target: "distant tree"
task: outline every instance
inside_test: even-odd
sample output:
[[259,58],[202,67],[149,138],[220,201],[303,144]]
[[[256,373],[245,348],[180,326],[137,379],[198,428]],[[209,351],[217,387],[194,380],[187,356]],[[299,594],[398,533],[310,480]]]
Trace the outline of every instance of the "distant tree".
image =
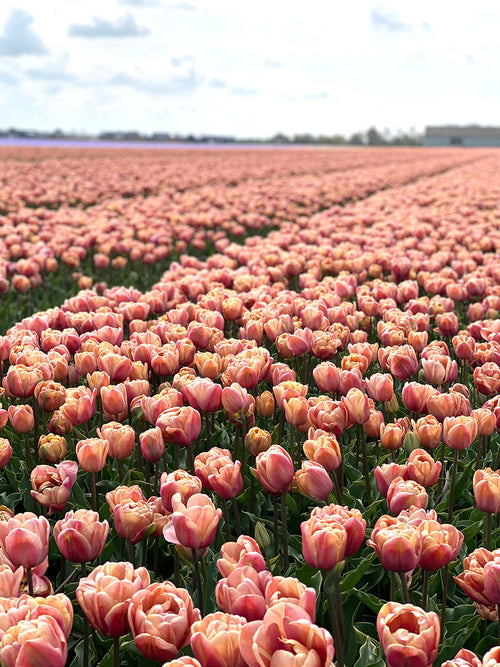
[[290,143],[290,140],[288,136],[283,133],[276,133],[270,140],[271,143],[276,143],[281,144]]
[[386,141],[380,132],[374,127],[370,127],[367,132],[367,141],[368,145],[375,146],[386,145]]
[[317,143],[318,140],[310,133],[303,133],[299,134],[295,134],[293,138],[293,143],[308,144]]
[[352,145],[362,145],[364,144],[364,140],[363,135],[361,132],[357,132],[353,134],[352,134],[350,138],[348,143]]

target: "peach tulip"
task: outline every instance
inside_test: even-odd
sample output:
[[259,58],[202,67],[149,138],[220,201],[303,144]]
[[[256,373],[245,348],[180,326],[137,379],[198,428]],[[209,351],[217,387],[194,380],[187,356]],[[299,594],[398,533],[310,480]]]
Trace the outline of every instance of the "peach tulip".
[[176,587],[167,581],[154,583],[134,593],[131,598],[128,609],[128,622],[136,646],[143,656],[151,660],[161,661],[176,657],[179,652],[190,640],[192,625],[201,619],[199,610],[194,608],[191,598],[187,590]]
[[422,609],[413,605],[388,602],[381,608],[377,617],[377,631],[386,657],[387,667],[398,667],[404,664],[410,664],[414,667],[428,667],[433,664],[438,652],[440,633],[439,616],[433,612],[426,612]]
[[103,549],[109,530],[109,523],[105,520],[101,522],[98,513],[90,510],[80,509],[66,513],[64,519],[59,520],[55,525],[53,533],[57,546],[63,557],[72,562],[83,563],[92,561],[99,556]]
[[221,509],[216,509],[207,495],[199,493],[190,496],[184,505],[181,494],[176,493],[172,498],[172,514],[169,521],[163,531],[164,538],[168,541],[192,549],[203,549],[211,544],[215,536],[222,513]]
[[[220,612],[215,612],[206,616],[202,619],[193,623],[191,631],[191,647],[201,667],[247,667],[240,650],[241,632],[246,623],[246,619],[237,615]],[[192,667],[191,663],[178,667]]]
[[93,628],[102,634],[111,637],[119,637],[129,632],[128,611],[129,604],[134,593],[147,587],[150,583],[148,571],[143,567],[136,569],[128,562],[108,562],[97,567],[86,577],[81,578],[76,591],[77,600]]

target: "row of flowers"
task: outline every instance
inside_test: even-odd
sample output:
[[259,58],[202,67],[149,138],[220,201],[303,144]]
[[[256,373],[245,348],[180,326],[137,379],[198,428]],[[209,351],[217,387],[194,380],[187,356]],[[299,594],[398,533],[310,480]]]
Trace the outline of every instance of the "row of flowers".
[[[490,154],[470,165],[345,206],[283,222],[268,237],[252,236],[241,245],[220,238],[217,253],[205,261],[184,254],[150,291],[121,287],[85,291],[57,306],[24,318],[1,336],[0,489],[5,506],[0,524],[2,606],[0,658],[5,664],[32,663],[34,651],[46,651],[52,664],[105,662],[113,640],[115,664],[139,659],[172,660],[189,645],[196,658],[183,656],[179,665],[267,665],[275,652],[288,662],[314,657],[317,665],[367,665],[382,661],[381,646],[391,667],[411,660],[424,667],[437,659],[446,664],[482,664],[469,647],[488,663],[497,656],[495,625],[500,595],[497,543],[500,490],[498,435],[500,375],[497,256],[495,160]],[[468,206],[445,195],[466,181],[470,192]],[[98,633],[90,643],[86,618]],[[419,174],[418,160],[407,173]],[[417,222],[408,227],[409,211]]]

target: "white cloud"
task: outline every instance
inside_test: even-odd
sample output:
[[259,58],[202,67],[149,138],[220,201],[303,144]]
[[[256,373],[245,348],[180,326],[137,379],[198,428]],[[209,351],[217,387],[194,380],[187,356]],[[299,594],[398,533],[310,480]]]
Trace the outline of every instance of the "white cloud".
[[32,28],[33,16],[23,9],[17,8],[12,8],[4,24],[2,33],[0,36],[0,54],[15,57],[25,55],[37,55],[46,53],[47,49],[38,35]]
[[73,23],[69,26],[68,35],[74,37],[81,37],[93,39],[96,38],[118,38],[144,36],[150,34],[150,29],[144,26],[138,25],[134,17],[131,13],[117,17],[114,21],[97,17],[93,18],[90,24]]

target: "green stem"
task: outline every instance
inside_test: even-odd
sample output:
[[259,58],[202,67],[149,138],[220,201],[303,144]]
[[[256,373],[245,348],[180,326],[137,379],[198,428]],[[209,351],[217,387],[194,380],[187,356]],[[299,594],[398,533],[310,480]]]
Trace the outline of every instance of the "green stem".
[[159,479],[159,468],[160,464],[158,460],[155,464],[154,481],[153,493],[158,496],[159,490],[159,485],[158,487]]
[[246,419],[244,415],[242,415],[241,436],[241,467],[240,471],[243,479],[244,480],[246,468],[246,456],[247,454],[245,444],[247,429],[247,424]]
[[363,474],[365,479],[365,483],[367,496],[367,502],[369,506],[371,503],[371,498],[370,477],[369,472],[367,451],[365,434],[361,423],[358,426],[358,437],[361,441],[363,460]]
[[[88,667],[89,663],[89,622],[87,617],[85,613],[83,615],[84,626],[83,633],[83,667]],[[85,563],[81,563],[81,576],[85,578],[86,572],[86,568]]]
[[441,447],[440,457],[441,467],[441,473],[438,484],[437,493],[439,497],[443,488],[446,473],[445,466],[445,444],[446,443],[442,442]]
[[284,574],[288,569],[289,565],[288,542],[287,510],[286,499],[288,491],[284,490],[281,495],[281,509],[282,531],[284,566]]
[[490,550],[491,544],[491,514],[490,512],[486,512],[484,520],[484,532],[486,544],[486,549]]
[[195,475],[194,460],[193,452],[192,447],[193,446],[189,445],[187,447],[187,452],[189,464],[190,472],[193,475]]
[[[55,595],[61,592],[64,592],[64,587],[73,579],[74,575],[78,572],[78,568],[74,568],[70,575],[69,574],[55,591]],[[84,563],[80,565],[82,565],[82,569],[83,573],[82,576],[85,576],[86,574],[85,564]]]
[[113,642],[113,667],[119,667],[120,665],[120,637],[118,636],[119,637],[114,637]]
[[33,584],[32,571],[31,567],[28,567],[27,569],[26,567],[27,573],[28,591],[30,596],[33,596],[34,594]]
[[207,451],[211,449],[212,445],[211,435],[210,420],[210,415],[208,412],[204,414],[205,425],[206,435],[206,447]]
[[201,615],[203,618],[204,612],[203,590],[202,586],[200,570],[198,560],[196,549],[193,548],[191,549],[194,567],[195,581],[196,587],[198,594],[198,606],[200,610]]
[[410,597],[406,579],[406,573],[404,572],[398,572],[399,578],[400,578],[403,598],[403,601],[406,605],[406,603],[410,603]]
[[300,467],[301,461],[301,449],[300,444],[301,436],[300,431],[298,427],[296,427],[296,467],[297,471]]
[[448,579],[449,564],[446,564],[442,570],[442,599],[440,619],[440,625],[442,634],[442,638],[444,638],[445,624],[446,613],[447,603]]
[[[236,498],[231,498],[233,509],[235,521],[236,529],[239,537],[242,533],[241,528],[240,516],[237,502]],[[253,474],[251,478],[253,481]]]
[[129,560],[132,564],[135,569],[135,545],[133,545],[129,540],[128,542]]
[[31,453],[31,449],[29,439],[29,435],[28,433],[24,433],[25,453],[25,458],[27,463],[30,470],[30,472],[33,468],[33,461]]
[[95,472],[91,472],[91,485],[92,503],[92,507],[93,511],[98,512],[98,500],[97,491],[96,478],[96,474]]
[[423,569],[422,578],[422,608],[427,612],[428,593],[429,571]]
[[331,474],[335,489],[335,493],[338,505],[339,504],[340,505],[342,501],[341,499],[342,493],[339,485],[339,481],[336,472],[338,471],[333,471]]
[[340,578],[338,573],[335,569],[334,574],[335,604],[337,613],[340,636],[341,642],[342,656],[344,655],[345,643],[345,626],[343,609],[341,593],[341,589]]
[[455,484],[459,450],[455,448],[454,453],[454,457],[452,469],[452,474],[450,490],[449,498],[448,519],[448,523],[452,522],[453,511],[454,493],[454,488]]
[[230,542],[230,529],[228,513],[227,508],[227,503],[225,498],[221,498],[221,501],[225,527],[226,541]]
[[275,559],[279,554],[279,540],[278,517],[278,501],[277,496],[273,495],[272,498],[273,505],[274,531],[273,533],[274,537],[274,553]]
[[329,611],[332,625],[332,632],[336,654],[336,667],[344,667],[344,649],[341,634],[339,619],[332,591],[327,589],[325,585],[325,579],[328,572],[323,572],[323,589],[328,602]]

